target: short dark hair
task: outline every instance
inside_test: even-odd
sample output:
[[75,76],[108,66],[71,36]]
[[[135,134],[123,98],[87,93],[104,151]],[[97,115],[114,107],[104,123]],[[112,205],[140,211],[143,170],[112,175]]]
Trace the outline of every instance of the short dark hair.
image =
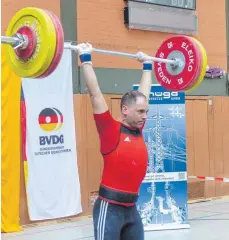
[[126,106],[133,104],[134,102],[135,104],[138,97],[142,97],[146,99],[146,97],[142,92],[135,90],[131,90],[133,91],[130,91],[124,94],[121,100],[121,105],[120,103],[121,110],[123,105],[128,105]]

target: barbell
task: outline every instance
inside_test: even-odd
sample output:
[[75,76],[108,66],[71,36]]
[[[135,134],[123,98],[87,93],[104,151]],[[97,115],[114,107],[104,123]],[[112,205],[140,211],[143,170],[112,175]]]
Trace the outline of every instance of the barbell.
[[[32,7],[27,7],[18,11],[12,18],[6,30],[6,36],[1,36],[1,40],[2,44],[6,44],[5,54],[8,62],[14,72],[21,77],[28,78],[43,78],[49,76],[56,68],[60,62],[64,49],[77,50],[78,45],[73,42],[64,42],[64,32],[59,18],[52,12],[48,10]],[[154,71],[156,78],[160,85],[171,91],[190,91],[197,87],[203,81],[207,68],[207,55],[204,46],[198,40],[188,36],[176,35],[165,40],[156,52],[156,57],[149,57],[149,60],[154,61]],[[93,48],[93,53],[107,54],[132,58],[137,58],[137,55],[128,53]]]

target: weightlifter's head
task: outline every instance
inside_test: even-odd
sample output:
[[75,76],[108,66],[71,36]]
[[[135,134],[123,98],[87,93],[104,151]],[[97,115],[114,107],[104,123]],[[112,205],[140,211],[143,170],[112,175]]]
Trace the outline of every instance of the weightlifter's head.
[[121,100],[121,106],[120,104],[121,110],[121,117],[123,122],[128,125],[135,128],[141,128],[143,125],[146,119],[148,110],[148,104],[146,96],[142,93],[138,91],[130,91],[123,95],[122,99]]

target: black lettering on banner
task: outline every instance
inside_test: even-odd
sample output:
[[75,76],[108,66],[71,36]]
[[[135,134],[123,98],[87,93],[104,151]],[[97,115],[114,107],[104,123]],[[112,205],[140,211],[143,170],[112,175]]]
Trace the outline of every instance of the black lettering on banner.
[[185,180],[185,173],[181,172],[179,173],[178,174],[178,179],[181,180]]
[[49,151],[45,152],[35,152],[35,156],[44,155],[50,155],[51,152]]
[[58,136],[56,135],[52,135],[50,136],[41,136],[39,137],[39,141],[41,146],[47,145],[51,145],[51,144],[55,145],[61,143],[59,144],[63,144],[64,142],[64,136],[62,135]]

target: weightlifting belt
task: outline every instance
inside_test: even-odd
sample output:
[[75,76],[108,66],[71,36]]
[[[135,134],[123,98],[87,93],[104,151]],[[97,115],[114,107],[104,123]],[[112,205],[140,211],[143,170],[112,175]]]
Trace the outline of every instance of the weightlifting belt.
[[124,192],[116,191],[112,189],[109,189],[101,185],[100,184],[99,192],[99,196],[105,199],[121,203],[126,204],[131,204],[137,202],[138,198],[138,196],[137,194],[133,194]]

